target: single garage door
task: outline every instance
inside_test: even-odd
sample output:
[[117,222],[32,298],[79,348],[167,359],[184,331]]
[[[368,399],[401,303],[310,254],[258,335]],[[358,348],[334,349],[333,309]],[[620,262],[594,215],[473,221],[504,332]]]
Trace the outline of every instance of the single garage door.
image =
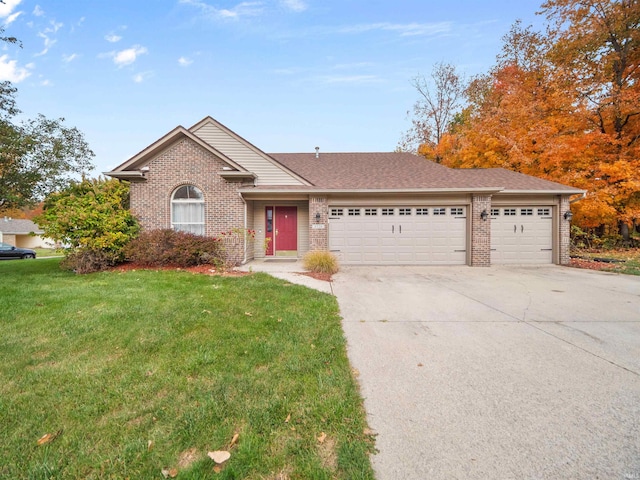
[[491,264],[547,264],[553,262],[553,226],[552,207],[524,206],[520,207],[503,207],[491,209]]
[[340,259],[343,264],[437,265],[466,264],[466,207],[455,206],[441,207],[392,207],[388,206],[382,207],[341,207],[330,207],[329,226],[329,247]]

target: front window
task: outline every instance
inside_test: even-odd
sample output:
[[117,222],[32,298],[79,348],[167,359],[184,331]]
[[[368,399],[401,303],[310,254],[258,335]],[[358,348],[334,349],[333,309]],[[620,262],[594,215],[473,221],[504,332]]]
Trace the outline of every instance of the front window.
[[171,223],[174,230],[190,232],[199,235],[204,235],[204,198],[201,190],[192,185],[185,185],[176,189],[172,195],[171,206]]

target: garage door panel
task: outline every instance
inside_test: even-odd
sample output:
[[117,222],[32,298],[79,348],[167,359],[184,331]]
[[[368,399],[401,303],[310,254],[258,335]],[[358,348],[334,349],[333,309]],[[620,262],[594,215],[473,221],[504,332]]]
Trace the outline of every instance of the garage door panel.
[[[404,205],[396,207],[351,207],[329,208],[333,211],[343,210],[344,214],[339,217],[330,216],[329,231],[329,240],[330,250],[335,251],[344,263],[399,264],[466,264],[466,207],[456,207],[454,211],[462,213],[453,216],[453,208],[437,207],[441,215],[434,215],[436,207],[410,207]],[[347,212],[361,211],[362,215],[348,215]],[[354,241],[352,237],[357,237],[359,241]]]
[[491,222],[491,264],[536,264],[553,263],[553,226],[552,207],[525,207],[502,207],[492,209]]

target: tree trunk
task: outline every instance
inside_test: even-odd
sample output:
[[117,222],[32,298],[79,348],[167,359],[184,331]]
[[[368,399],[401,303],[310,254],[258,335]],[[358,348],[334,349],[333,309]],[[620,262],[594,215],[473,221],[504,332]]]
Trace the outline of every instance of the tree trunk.
[[625,243],[629,242],[630,236],[629,226],[627,223],[620,221],[619,224],[619,233],[622,237]]

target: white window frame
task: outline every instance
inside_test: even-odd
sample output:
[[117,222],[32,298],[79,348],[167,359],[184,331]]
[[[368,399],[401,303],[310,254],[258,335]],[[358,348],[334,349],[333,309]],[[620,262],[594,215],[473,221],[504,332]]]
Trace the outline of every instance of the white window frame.
[[[183,231],[205,236],[205,207],[204,195],[201,189],[191,184],[179,185],[172,193],[171,198],[171,229],[178,231]],[[192,206],[192,213],[196,218],[189,221],[176,221],[176,210],[181,207],[187,207]],[[187,189],[187,198],[175,198],[177,193],[184,189]]]

